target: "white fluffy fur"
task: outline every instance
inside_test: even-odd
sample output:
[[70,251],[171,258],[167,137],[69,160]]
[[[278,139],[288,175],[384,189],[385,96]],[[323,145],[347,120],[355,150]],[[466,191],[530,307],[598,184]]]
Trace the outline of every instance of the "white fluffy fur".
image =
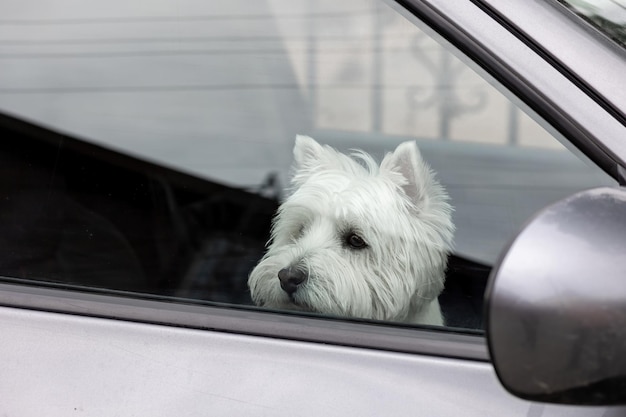
[[[370,155],[357,151],[350,157],[305,136],[297,136],[294,150],[295,168],[292,180],[292,194],[280,207],[274,220],[271,238],[267,252],[252,272],[248,282],[253,300],[257,305],[281,309],[301,310],[340,316],[439,325],[444,324],[437,298],[444,286],[444,273],[454,228],[447,194],[421,156],[414,141],[402,143],[394,152],[387,154],[379,166]],[[288,266],[305,272],[307,278],[291,296],[281,288],[278,272]],[[346,237],[352,233],[362,237],[368,245],[357,250],[346,243]]]

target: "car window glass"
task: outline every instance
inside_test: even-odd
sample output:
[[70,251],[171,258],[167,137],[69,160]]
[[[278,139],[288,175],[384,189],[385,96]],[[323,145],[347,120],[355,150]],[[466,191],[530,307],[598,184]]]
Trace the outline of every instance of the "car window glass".
[[[0,127],[3,139],[0,145],[0,274],[7,281],[129,292],[204,302],[318,313],[325,315],[439,325],[439,308],[448,327],[482,329],[482,299],[488,273],[503,247],[535,211],[577,191],[615,182],[550,132],[441,45],[384,2],[283,0],[212,2],[160,1],[141,3],[117,1],[77,4],[63,0],[29,3],[1,0],[3,15],[0,21]],[[281,255],[248,286],[249,276],[266,251],[277,208],[288,200],[271,240]],[[366,153],[348,159],[322,146],[326,144],[344,154],[356,149]],[[441,307],[429,311],[436,299]]]
[[623,0],[558,0],[578,16],[593,26],[617,44],[624,48],[626,47],[626,2]]

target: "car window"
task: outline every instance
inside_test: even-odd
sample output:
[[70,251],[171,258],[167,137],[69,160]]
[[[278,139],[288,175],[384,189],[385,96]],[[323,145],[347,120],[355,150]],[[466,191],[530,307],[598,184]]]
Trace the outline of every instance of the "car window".
[[0,274],[6,281],[135,294],[301,313],[481,330],[483,293],[489,272],[503,247],[537,210],[581,189],[616,183],[492,80],[484,78],[387,3],[375,1],[316,2],[287,0],[172,3],[166,0],[141,4],[115,1],[97,7],[58,0],[29,4],[4,0],[0,24],[0,124],[3,140],[0,145]]
[[617,44],[624,48],[626,47],[626,3],[622,0],[560,0],[560,2],[582,19],[589,23]]

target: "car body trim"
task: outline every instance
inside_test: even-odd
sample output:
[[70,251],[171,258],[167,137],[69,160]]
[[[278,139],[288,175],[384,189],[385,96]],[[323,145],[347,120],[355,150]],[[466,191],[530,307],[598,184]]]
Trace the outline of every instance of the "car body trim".
[[419,328],[389,323],[351,321],[322,317],[309,317],[296,314],[263,311],[251,307],[210,305],[195,303],[191,300],[159,299],[123,293],[108,295],[90,292],[7,283],[0,283],[0,306],[121,320],[250,335],[364,348],[481,361],[489,361],[485,339],[480,332],[440,328]]
[[[473,62],[467,62],[474,67],[478,66],[484,75],[492,78],[511,92],[521,103],[540,116],[613,178],[618,178],[619,166],[626,166],[626,142],[622,141],[625,131],[624,125],[583,90],[569,79],[557,68],[511,32],[499,21],[472,2],[459,3],[436,0],[396,0],[399,9],[404,9],[427,24],[441,37],[452,45]],[[552,10],[565,19],[560,11]]]
[[[478,7],[491,16],[557,69],[617,119],[626,126],[626,115],[615,102],[625,104],[626,94],[619,84],[625,84],[617,67],[609,65],[606,70],[614,72],[611,76],[601,78],[609,78],[611,83],[610,88],[600,82],[600,77],[585,79],[571,69],[572,62],[565,62],[572,56],[557,55],[554,51],[523,30],[521,24],[513,22],[502,13],[505,6],[496,6],[495,2],[487,0],[472,0]],[[593,36],[577,37],[582,41],[587,42],[593,50],[595,54],[601,53],[604,60],[609,59],[615,64],[619,61],[623,61],[623,52],[598,31],[594,27],[584,31],[587,35],[590,31]],[[543,13],[553,18],[557,17],[563,20],[576,20],[576,29],[579,25],[581,30],[570,30],[569,37],[586,29],[582,26],[590,26],[583,20],[578,18],[561,4],[547,1],[544,3],[538,2],[537,6],[542,8],[542,11],[551,12],[555,9],[560,13]],[[599,89],[604,89],[604,95]],[[532,13],[536,16],[541,13]]]

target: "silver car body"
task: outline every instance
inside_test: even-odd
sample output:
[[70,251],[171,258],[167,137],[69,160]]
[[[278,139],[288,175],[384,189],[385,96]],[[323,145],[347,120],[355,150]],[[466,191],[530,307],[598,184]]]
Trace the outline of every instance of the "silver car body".
[[[124,301],[106,296],[60,293],[56,290],[12,288],[3,284],[3,301],[25,307],[36,305],[45,310],[3,307],[3,376],[0,387],[3,397],[2,409],[8,414],[30,415],[81,412],[91,415],[171,415],[178,412],[187,415],[389,415],[490,416],[505,415],[536,416],[606,416],[605,408],[543,405],[517,399],[502,388],[487,357],[482,337],[399,329],[382,331],[374,326],[352,326],[339,322],[332,326],[315,319],[272,317],[255,318],[253,313],[230,314],[199,307],[135,300]],[[295,338],[318,340],[313,342],[254,335],[272,332],[272,326],[288,329]],[[346,339],[356,347],[320,342],[320,340]],[[136,320],[100,318],[108,313],[119,316],[132,315]],[[222,325],[235,329],[233,333],[211,330]],[[396,342],[392,348],[366,348],[357,345],[384,346]]]

